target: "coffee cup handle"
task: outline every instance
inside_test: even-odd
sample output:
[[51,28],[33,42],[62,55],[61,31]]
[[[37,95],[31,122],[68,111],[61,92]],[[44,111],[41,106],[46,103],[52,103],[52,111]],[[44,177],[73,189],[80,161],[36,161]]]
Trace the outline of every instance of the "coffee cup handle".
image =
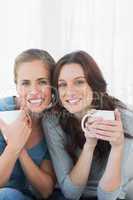
[[85,120],[91,116],[90,113],[86,113],[88,114],[85,114],[81,121],[81,127],[84,133],[86,131],[85,124]]

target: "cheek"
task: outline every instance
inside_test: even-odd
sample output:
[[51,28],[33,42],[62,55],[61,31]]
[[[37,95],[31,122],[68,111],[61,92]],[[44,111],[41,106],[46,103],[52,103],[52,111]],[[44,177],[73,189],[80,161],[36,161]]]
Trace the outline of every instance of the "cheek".
[[51,88],[45,88],[43,91],[44,96],[48,98],[49,99],[51,99],[52,91],[51,93]]
[[21,86],[17,86],[16,90],[17,90],[18,95],[21,97],[26,97],[28,93],[26,89],[25,88]]
[[88,91],[88,96],[91,102],[93,98],[93,93],[90,89],[90,91]]
[[61,90],[58,91],[59,95],[59,98],[61,102],[63,102],[63,98],[65,95],[65,91]]
[[85,100],[90,104],[92,103],[93,99],[93,93],[91,89],[86,88],[84,95]]

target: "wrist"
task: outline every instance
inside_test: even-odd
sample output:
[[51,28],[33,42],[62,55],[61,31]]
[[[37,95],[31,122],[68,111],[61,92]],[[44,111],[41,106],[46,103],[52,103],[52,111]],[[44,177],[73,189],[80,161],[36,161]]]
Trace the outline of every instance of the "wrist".
[[118,158],[122,156],[123,154],[124,149],[124,145],[120,145],[118,146],[114,146],[111,148],[110,155],[111,155],[115,158]]
[[84,147],[83,147],[85,151],[87,151],[91,152],[89,151],[94,152],[95,148],[95,145],[91,144],[89,144],[86,142],[85,141]]
[[111,149],[111,151],[116,151],[114,152],[118,151],[122,151],[124,148],[124,144],[120,144],[122,145],[113,145]]
[[25,155],[27,152],[28,151],[24,148],[23,148],[20,153],[20,156]]
[[22,161],[23,161],[23,160],[27,155],[27,150],[24,148],[23,148],[20,153],[19,156],[19,160]]
[[8,144],[6,147],[7,151],[11,153],[13,155],[19,156],[17,155],[19,155],[21,150],[20,149],[15,147],[12,145]]

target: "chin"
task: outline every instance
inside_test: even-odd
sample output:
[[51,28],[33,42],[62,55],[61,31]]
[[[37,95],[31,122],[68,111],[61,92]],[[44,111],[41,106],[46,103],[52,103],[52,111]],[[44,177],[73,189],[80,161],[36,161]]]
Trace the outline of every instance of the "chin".
[[28,108],[31,113],[33,112],[34,113],[40,113],[44,111],[44,110],[48,108],[48,105],[42,104],[44,105],[37,106],[31,107],[33,106],[29,106],[29,108]]
[[66,108],[66,110],[67,110],[72,114],[80,113],[81,111],[81,109],[77,108],[79,109],[75,108],[71,109],[73,108]]
[[28,110],[32,113],[41,113],[47,108],[35,108],[33,109],[33,108]]

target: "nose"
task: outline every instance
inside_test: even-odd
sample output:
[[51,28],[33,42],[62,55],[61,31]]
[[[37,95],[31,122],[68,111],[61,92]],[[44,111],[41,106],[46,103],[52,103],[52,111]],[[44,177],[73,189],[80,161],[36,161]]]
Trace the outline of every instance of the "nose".
[[39,91],[39,89],[37,85],[35,83],[33,86],[32,84],[30,88],[29,89],[29,93],[32,95],[34,95],[38,93]]
[[72,85],[68,85],[67,89],[66,90],[66,94],[71,97],[75,96],[76,94],[76,90],[74,86]]

